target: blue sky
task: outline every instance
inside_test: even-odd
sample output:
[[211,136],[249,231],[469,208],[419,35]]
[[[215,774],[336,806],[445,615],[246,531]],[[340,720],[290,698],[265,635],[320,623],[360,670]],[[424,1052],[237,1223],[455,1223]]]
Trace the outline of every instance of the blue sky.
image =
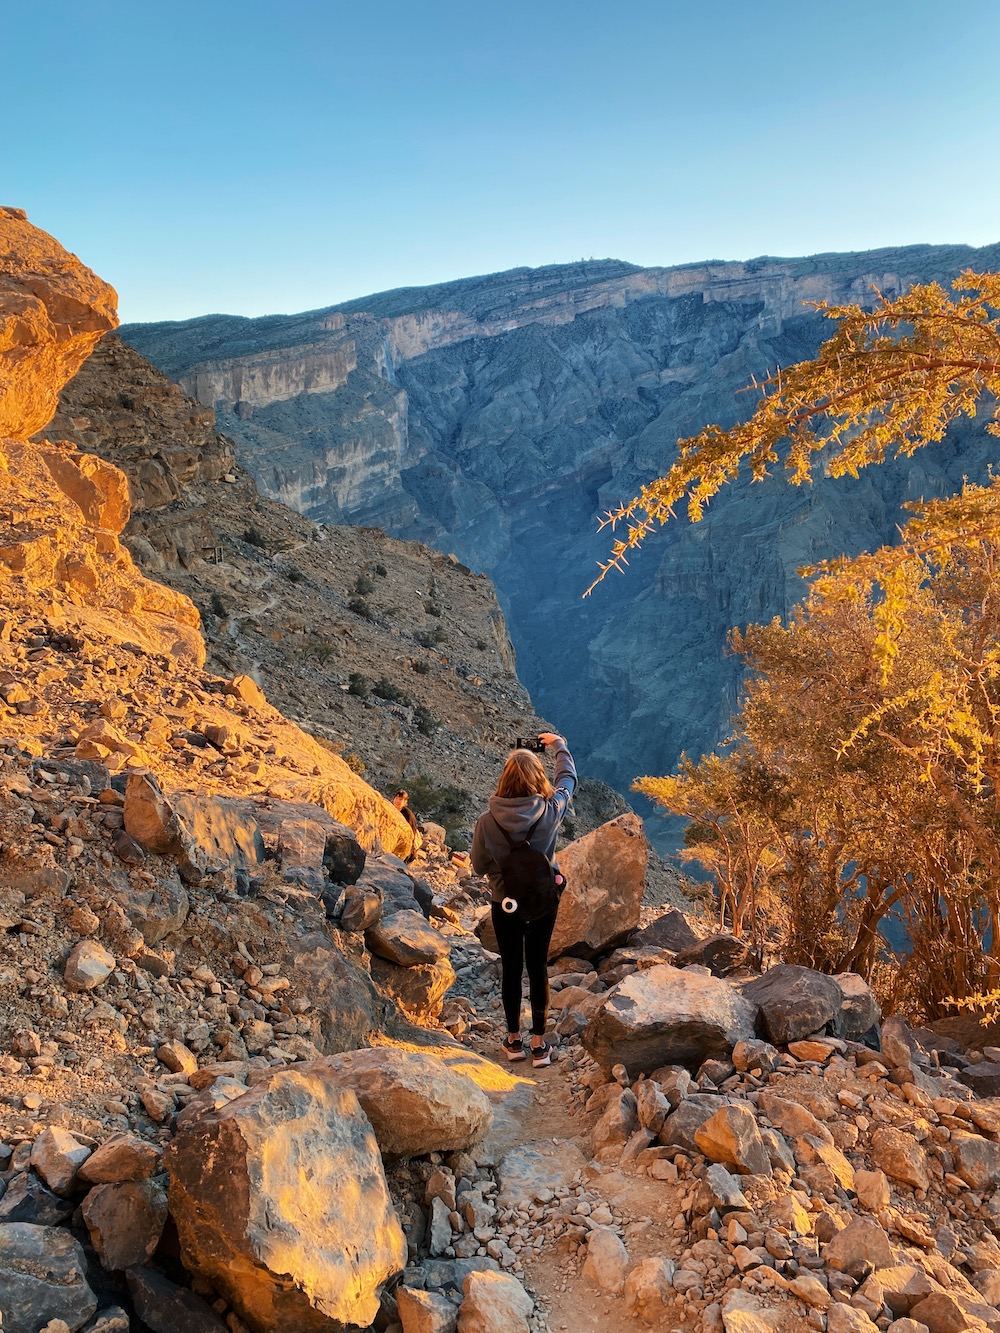
[[995,76],[1000,10],[996,0],[747,0],[689,1],[508,0],[503,6],[441,0],[360,2],[336,0],[34,0],[4,7],[4,131],[0,145],[0,202],[18,206],[119,288],[123,320],[179,318],[215,311],[253,314],[314,308],[374,291],[529,265],[611,256],[644,264],[860,249],[895,243],[1000,241],[1000,84]]

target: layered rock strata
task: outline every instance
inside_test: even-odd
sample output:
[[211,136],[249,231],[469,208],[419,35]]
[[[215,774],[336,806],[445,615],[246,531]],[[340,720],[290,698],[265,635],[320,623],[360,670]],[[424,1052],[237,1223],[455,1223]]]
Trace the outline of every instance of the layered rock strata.
[[677,440],[713,420],[727,426],[751,409],[750,378],[811,355],[831,327],[808,303],[870,301],[874,289],[894,293],[919,280],[949,279],[966,267],[982,270],[1000,265],[999,249],[918,246],[865,253],[643,269],[615,261],[525,269],[428,288],[382,293],[329,310],[255,320],[213,316],[171,325],[130,326],[125,336],[207,406],[211,406],[264,492],[321,521],[372,523],[451,552],[494,579],[518,649],[522,676],[540,709],[576,741],[586,769],[624,789],[637,773],[669,771],[682,749],[697,755],[723,735],[736,699],[740,668],[723,650],[730,627],[784,613],[802,594],[799,565],[893,539],[901,501],[947,492],[982,472],[993,452],[982,432],[965,424],[944,444],[903,465],[876,469],[861,479],[790,491],[777,481],[752,490],[742,480],[714,503],[706,521],[692,528],[681,521],[588,604],[579,600],[610,540],[594,532],[596,516],[666,469]]

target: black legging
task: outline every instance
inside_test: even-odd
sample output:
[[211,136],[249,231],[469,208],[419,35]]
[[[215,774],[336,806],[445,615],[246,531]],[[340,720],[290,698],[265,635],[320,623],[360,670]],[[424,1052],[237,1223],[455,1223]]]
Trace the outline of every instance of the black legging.
[[545,1032],[549,997],[547,954],[556,919],[556,912],[529,923],[522,922],[516,915],[504,913],[500,905],[494,901],[492,905],[492,921],[501,959],[501,993],[508,1033],[520,1032],[523,970],[527,968],[532,1019],[531,1029],[532,1035],[543,1036]]

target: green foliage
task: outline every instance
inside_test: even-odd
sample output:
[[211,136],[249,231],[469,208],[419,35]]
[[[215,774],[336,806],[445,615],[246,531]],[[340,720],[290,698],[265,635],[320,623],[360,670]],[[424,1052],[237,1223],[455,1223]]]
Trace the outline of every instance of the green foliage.
[[373,685],[373,693],[378,696],[388,701],[408,706],[410,701],[404,692],[383,676]]
[[228,611],[221,595],[218,591],[214,591],[211,596],[210,601],[210,606],[213,613],[221,620],[225,620],[228,616]]
[[335,643],[325,638],[315,637],[309,637],[302,646],[301,652],[304,657],[324,665],[337,655],[337,647]]
[[374,620],[374,614],[367,601],[360,597],[354,597],[348,602],[348,609],[363,619]]
[[366,596],[375,590],[375,583],[370,579],[363,575],[359,575],[354,585],[353,592],[360,597]]
[[288,581],[294,584],[299,584],[306,581],[306,576],[303,571],[296,566],[291,566],[285,571],[285,575]]
[[246,543],[265,550],[269,547],[265,537],[261,533],[255,526],[249,526],[242,532],[242,540]]
[[438,726],[438,720],[430,709],[422,704],[417,704],[413,710],[415,726],[420,733],[426,736],[432,735]]
[[415,641],[420,645],[426,648],[434,648],[446,641],[447,636],[442,627],[438,626],[429,631],[416,631],[414,634]]
[[367,699],[371,692],[371,681],[363,673],[357,672],[351,672],[348,678],[348,693],[363,699]]
[[416,659],[411,662],[411,668],[416,674],[425,675],[429,673],[430,669],[429,664],[422,659]]
[[409,805],[419,817],[442,825],[449,836],[449,845],[456,846],[452,839],[456,830],[466,824],[473,795],[467,790],[451,784],[439,785],[428,775],[420,773],[406,779],[406,785],[409,792]]
[[388,571],[385,565],[381,563],[376,563],[373,567],[372,571],[376,576],[384,578],[388,576]]

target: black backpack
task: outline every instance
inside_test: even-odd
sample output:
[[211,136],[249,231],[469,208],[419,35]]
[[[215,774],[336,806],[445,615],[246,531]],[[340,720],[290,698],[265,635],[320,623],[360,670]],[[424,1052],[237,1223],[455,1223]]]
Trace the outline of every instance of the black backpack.
[[544,854],[530,846],[530,840],[541,819],[541,814],[522,840],[515,842],[494,816],[494,821],[509,846],[509,853],[499,864],[505,895],[500,906],[506,914],[517,914],[524,922],[532,922],[556,911],[565,882],[563,877]]

